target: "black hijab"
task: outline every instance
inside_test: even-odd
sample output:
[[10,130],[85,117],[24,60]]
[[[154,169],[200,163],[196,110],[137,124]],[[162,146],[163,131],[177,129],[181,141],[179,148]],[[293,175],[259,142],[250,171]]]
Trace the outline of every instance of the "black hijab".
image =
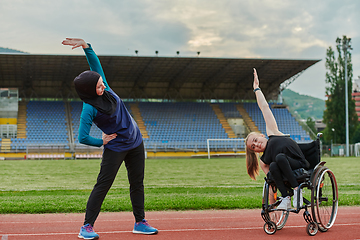
[[111,95],[106,89],[101,96],[97,95],[96,90],[96,86],[101,75],[96,72],[87,70],[83,72],[76,77],[74,81],[75,88],[81,100],[91,105],[101,112],[110,115],[115,112],[116,108],[116,101],[115,97]]

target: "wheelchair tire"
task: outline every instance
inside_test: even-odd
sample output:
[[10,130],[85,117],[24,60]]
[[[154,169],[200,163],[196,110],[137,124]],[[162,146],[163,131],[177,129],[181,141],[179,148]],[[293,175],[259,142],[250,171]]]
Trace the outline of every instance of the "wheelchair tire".
[[319,227],[318,229],[318,224],[315,222],[310,222],[312,223],[308,223],[306,230],[308,234],[308,235],[313,236],[317,234]]
[[338,205],[338,192],[336,180],[334,175],[332,171],[325,167],[320,170],[318,176],[315,180],[315,184],[312,193],[312,206],[313,219],[318,225],[319,230],[323,232],[327,231],[327,229],[331,228],[335,221],[337,215]]
[[277,228],[274,222],[270,221],[265,223],[263,229],[264,227],[264,231],[268,234],[271,235],[275,234],[275,233],[277,229]]
[[327,232],[328,230],[328,229],[323,227],[319,225],[318,228],[319,226],[319,231],[322,232]]

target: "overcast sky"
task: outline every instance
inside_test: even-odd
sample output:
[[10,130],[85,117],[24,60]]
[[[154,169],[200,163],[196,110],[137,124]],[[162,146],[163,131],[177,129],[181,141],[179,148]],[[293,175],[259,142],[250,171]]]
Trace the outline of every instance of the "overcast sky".
[[69,47],[60,45],[65,37],[80,37],[91,43],[97,55],[134,55],[137,49],[140,56],[155,56],[155,50],[159,50],[159,56],[175,56],[178,50],[183,57],[196,57],[196,52],[200,51],[200,57],[235,58],[300,59],[321,59],[321,61],[308,69],[287,88],[299,93],[325,99],[325,64],[326,50],[329,46],[336,47],[335,38],[345,36],[352,38],[352,56],[354,79],[360,75],[360,0],[348,0],[260,0],[254,1],[234,0],[73,0],[0,0],[0,47],[10,48],[36,54],[83,54],[81,49],[73,50]]

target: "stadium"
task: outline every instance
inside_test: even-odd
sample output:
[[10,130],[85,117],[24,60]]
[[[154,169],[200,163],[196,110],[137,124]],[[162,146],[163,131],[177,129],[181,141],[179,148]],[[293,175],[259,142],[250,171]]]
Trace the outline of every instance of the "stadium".
[[[308,130],[304,130],[288,109],[279,99],[280,92],[311,66],[321,60],[257,59],[231,59],[227,58],[175,57],[99,56],[110,86],[124,101],[128,110],[136,121],[142,133],[148,158],[165,157],[186,157],[235,156],[244,154],[244,138],[249,132],[258,131],[266,135],[265,124],[260,111],[255,101],[252,85],[252,69],[256,68],[261,78],[263,91],[271,106],[274,115],[279,125],[279,130],[290,135],[298,143],[309,142],[312,136]],[[0,54],[0,107],[1,159],[58,159],[101,158],[102,149],[79,144],[78,137],[79,120],[83,102],[78,99],[72,80],[81,72],[88,69],[86,60],[83,56],[53,55],[12,54]],[[91,129],[91,136],[101,138],[101,132],[94,124]]]
[[[309,236],[331,229],[337,215],[338,205],[359,205],[357,187],[351,184],[357,176],[355,158],[343,159],[340,167],[337,159],[325,157],[320,164],[320,140],[309,131],[304,130],[285,104],[281,103],[280,92],[308,68],[320,60],[187,58],[100,56],[100,60],[107,75],[109,84],[122,98],[128,110],[141,130],[147,157],[146,166],[146,216],[160,228],[159,239],[218,239],[230,236],[254,236],[258,239],[265,239],[264,232],[271,235],[285,226],[290,212],[296,213],[305,210],[297,220],[288,223],[290,232],[282,230],[287,238],[291,234],[304,235],[296,230],[305,228]],[[87,200],[97,173],[103,149],[80,144],[78,138],[79,126],[82,104],[73,86],[73,79],[78,73],[88,69],[86,58],[82,56],[11,54],[0,54],[0,64],[1,150],[1,160],[20,159],[24,161],[2,161],[3,184],[0,190],[4,229],[2,239],[15,238],[41,239],[55,236],[59,239],[75,238],[75,229],[83,217]],[[246,173],[245,161],[236,158],[245,154],[244,137],[255,130],[266,135],[265,122],[258,105],[254,100],[253,79],[253,67],[261,76],[261,85],[279,129],[308,150],[302,150],[315,166],[311,175],[307,173],[296,180],[301,182],[298,189],[304,192],[305,205],[300,204],[288,210],[274,209],[281,200],[271,204],[269,200],[270,181],[267,174],[264,181],[252,181]],[[128,227],[132,225],[131,214],[132,207],[127,191],[129,185],[124,166],[119,172],[101,208],[102,213],[97,225],[97,232],[108,239],[117,239],[121,236],[127,239],[135,239],[135,229],[131,232]],[[342,221],[350,211],[358,216],[358,209],[342,207],[337,226],[329,233],[337,236],[342,230]],[[101,138],[102,133],[94,124],[89,132],[92,137]],[[20,233],[16,227],[25,221],[31,229]],[[346,227],[352,227],[357,224],[347,220]],[[339,195],[334,173],[339,177]],[[261,216],[265,222],[263,226],[259,216],[261,206]],[[333,173],[324,163],[334,169]],[[260,179],[266,175],[260,173]],[[194,225],[198,220],[202,224]]]
[[304,239],[317,234],[317,239],[360,239],[360,185],[359,181],[360,127],[360,82],[353,79],[358,76],[360,59],[358,26],[360,2],[290,1],[278,3],[273,1],[175,1],[15,1],[1,1],[0,89],[0,240],[85,239],[145,239],[151,234],[155,240],[256,239]]

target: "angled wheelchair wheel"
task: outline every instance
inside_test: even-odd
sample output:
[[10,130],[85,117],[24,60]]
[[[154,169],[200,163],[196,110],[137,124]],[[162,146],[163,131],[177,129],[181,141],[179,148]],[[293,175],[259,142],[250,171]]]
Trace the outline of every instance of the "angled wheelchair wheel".
[[315,179],[316,185],[315,183],[312,199],[312,209],[314,221],[318,223],[319,230],[323,232],[327,231],[327,229],[331,228],[335,221],[337,215],[338,205],[338,192],[336,180],[334,175],[332,171],[328,168],[324,168],[319,174],[316,180]]
[[[287,211],[274,211],[270,212],[266,211],[263,211],[264,216],[266,220],[266,222],[269,221],[275,223],[276,227],[277,230],[281,230],[285,225],[287,221],[289,214],[289,212]],[[263,204],[265,204],[265,206],[269,206],[272,203],[276,202],[277,194],[277,193],[273,195],[274,199],[271,199],[270,194],[269,196],[269,191],[272,191],[270,186],[265,182],[263,189]]]
[[285,225],[289,215],[289,211],[275,211],[270,213],[269,213],[271,221],[275,223],[277,230],[281,230]]

